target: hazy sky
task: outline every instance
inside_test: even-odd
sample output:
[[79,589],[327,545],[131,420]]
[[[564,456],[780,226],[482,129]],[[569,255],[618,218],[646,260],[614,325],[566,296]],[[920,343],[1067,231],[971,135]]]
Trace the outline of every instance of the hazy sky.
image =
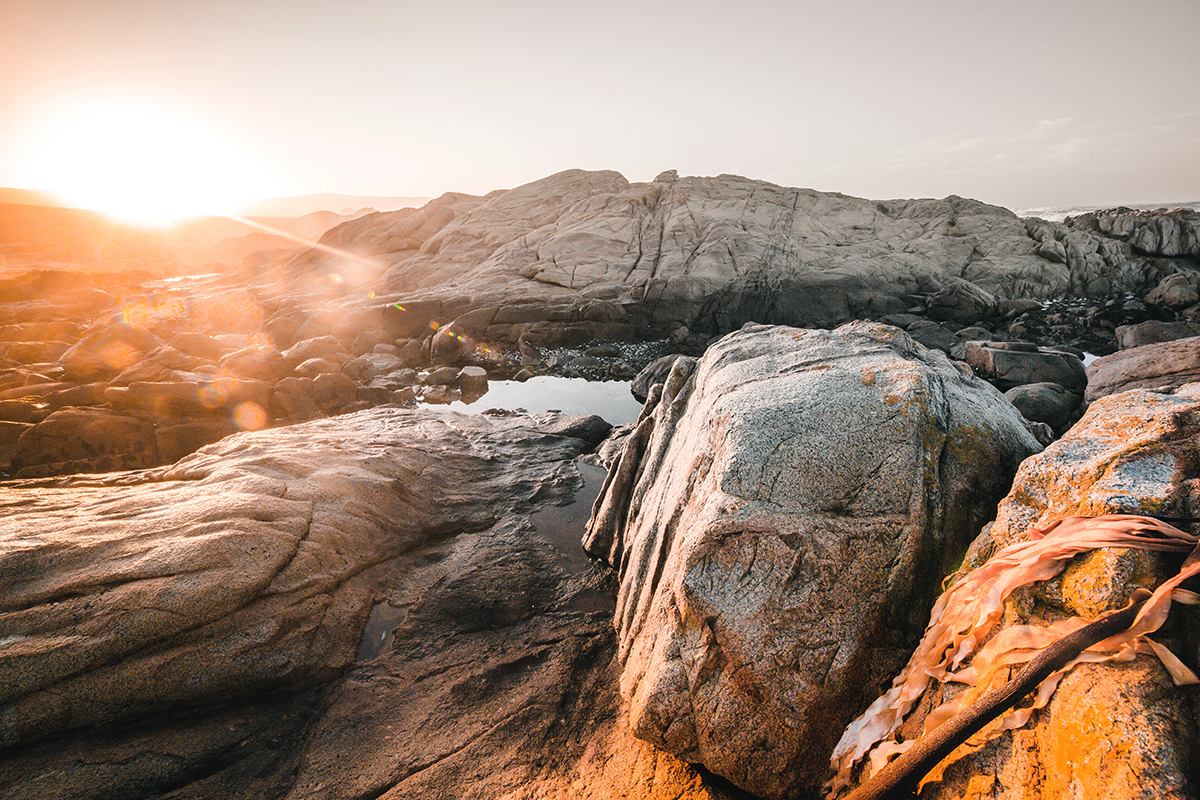
[[91,97],[118,98],[183,110],[241,149],[265,194],[339,193],[435,196],[449,190],[479,194],[516,185],[568,168],[613,169],[638,182],[672,168],[685,175],[738,174],[784,184],[875,198],[969,196],[1015,209],[1048,205],[1176,202],[1200,200],[1200,3],[1196,0],[993,0],[683,1],[459,0],[0,0],[0,186],[43,187],[22,161],[37,120],[54,104]]

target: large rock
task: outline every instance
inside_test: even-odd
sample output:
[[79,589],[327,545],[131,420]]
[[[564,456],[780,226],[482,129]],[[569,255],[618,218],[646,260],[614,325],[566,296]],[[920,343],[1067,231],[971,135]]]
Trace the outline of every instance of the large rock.
[[711,346],[702,360],[680,359],[665,383],[654,389],[592,515],[588,549],[619,567],[621,580],[616,619],[622,662],[621,691],[628,700],[634,733],[767,799],[811,795],[822,784],[837,733],[893,674],[924,627],[924,613],[942,577],[992,512],[1021,459],[1040,449],[1015,410],[996,390],[893,328],[856,322],[831,332],[751,325]]
[[1200,336],[1200,323],[1189,321],[1163,322],[1156,320],[1149,320],[1141,323],[1117,327],[1115,333],[1119,349],[1128,349],[1144,345]]
[[12,457],[11,469],[17,477],[32,477],[79,472],[101,472],[154,466],[160,463],[153,423],[148,421],[93,408],[64,408],[54,412],[21,434]]
[[63,353],[61,362],[68,376],[76,380],[83,381],[113,377],[130,366],[139,362],[147,355],[164,344],[154,334],[142,327],[122,322],[117,322],[90,333]]
[[1089,213],[1067,218],[1066,223],[1077,228],[1099,232],[1117,239],[1125,241],[1144,253],[1162,256],[1200,256],[1200,211],[1187,208],[1137,211],[1122,207]]
[[[617,173],[571,170],[482,198],[448,194],[420,210],[371,215],[331,230],[328,241],[364,256],[383,275],[373,288],[388,331],[395,336],[428,335],[430,323],[455,320],[454,329],[465,335],[519,339],[521,326],[545,323],[562,328],[589,322],[631,335],[666,336],[681,326],[699,333],[728,332],[749,321],[830,327],[853,319],[906,311],[916,298],[929,298],[934,313],[972,323],[1012,298],[1051,298],[1070,292],[1095,296],[1147,288],[1143,262],[1129,257],[1127,245],[1049,222],[1033,228],[1006,210],[967,199],[873,201],[776,185],[734,176],[682,177],[672,182],[630,183]],[[280,265],[284,282],[262,283],[266,293],[296,277],[341,269],[329,253],[312,249]],[[603,303],[606,319],[589,318],[588,306]],[[366,292],[353,292],[344,302],[360,303]],[[1043,246],[1061,236],[1066,243],[1056,249]]]
[[[1047,706],[1024,727],[1002,735],[975,752],[958,749],[940,767],[941,780],[927,784],[920,796],[932,800],[980,796],[1006,800],[1032,800],[1049,797],[1193,798],[1200,789],[1197,773],[1197,723],[1190,693],[1176,687],[1154,655],[1140,655],[1130,663],[1080,664],[1067,673]],[[1031,525],[1068,516],[1126,513],[1189,517],[1200,514],[1195,453],[1200,441],[1200,386],[1192,385],[1174,397],[1140,390],[1098,399],[1063,439],[1022,463],[1009,496],[1000,504],[996,522],[973,546],[968,566],[983,562],[996,548],[1028,539]],[[1178,567],[1178,561],[1162,560],[1144,551],[1115,548],[1086,552],[1072,560],[1060,576],[1012,595],[1000,627],[1016,624],[1045,625],[1071,614],[1090,619],[1125,604],[1136,586],[1154,587]],[[1194,655],[1195,616],[1183,614],[1182,620],[1153,637],[1178,653]],[[907,737],[915,735],[931,703],[927,696],[901,731]]]
[[0,521],[0,797],[56,800],[171,798],[246,800],[368,797],[577,798],[679,797],[688,800],[723,800],[730,796],[679,761],[629,737],[616,692],[611,588],[604,570],[591,566],[577,546],[587,503],[576,507],[574,528],[540,508],[567,503],[589,469],[574,462],[586,443],[572,433],[591,424],[554,415],[504,418],[379,409],[319,422],[230,437],[167,468],[100,479],[7,483],[0,491],[6,513]]
[[1093,361],[1087,368],[1088,382],[1086,397],[1088,401],[1131,389],[1169,390],[1200,379],[1200,337],[1192,337],[1121,350]]

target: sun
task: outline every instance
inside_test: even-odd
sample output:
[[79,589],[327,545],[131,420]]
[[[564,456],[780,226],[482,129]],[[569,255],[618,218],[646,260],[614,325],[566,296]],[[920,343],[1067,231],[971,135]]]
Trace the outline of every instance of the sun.
[[25,184],[51,192],[64,206],[96,210],[123,223],[148,226],[169,226],[191,217],[232,212],[248,199],[266,194],[267,174],[246,149],[200,117],[174,105],[139,99],[115,98],[91,98],[60,103],[47,110],[27,130],[27,145],[21,155]]

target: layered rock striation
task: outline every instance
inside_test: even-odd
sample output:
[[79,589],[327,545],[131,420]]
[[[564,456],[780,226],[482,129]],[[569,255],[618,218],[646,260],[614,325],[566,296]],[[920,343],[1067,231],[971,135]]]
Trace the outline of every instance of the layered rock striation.
[[420,209],[372,215],[334,229],[324,240],[361,257],[357,262],[321,249],[299,253],[275,272],[292,288],[332,272],[403,307],[403,312],[382,311],[392,325],[418,331],[434,320],[472,336],[509,344],[525,336],[564,336],[586,325],[610,338],[663,336],[680,327],[711,334],[732,331],[747,321],[829,328],[856,318],[873,318],[919,306],[936,318],[965,324],[1010,310],[1011,300],[1074,296],[1097,297],[1149,290],[1181,265],[1100,230],[1018,217],[1005,209],[966,199],[872,201],[836,194],[784,187],[730,175],[704,178],[663,174],[652,183],[630,183],[617,173],[571,170],[510,190],[479,197],[448,194]]
[[539,508],[568,502],[582,480],[577,457],[602,438],[609,427],[594,417],[495,417],[379,408],[323,421],[234,436],[161,470],[3,485],[0,495],[0,798],[198,798],[498,797],[513,793],[550,797],[666,796],[713,800],[728,797],[687,766],[631,738],[622,726],[612,667],[611,591],[603,574],[538,523]]

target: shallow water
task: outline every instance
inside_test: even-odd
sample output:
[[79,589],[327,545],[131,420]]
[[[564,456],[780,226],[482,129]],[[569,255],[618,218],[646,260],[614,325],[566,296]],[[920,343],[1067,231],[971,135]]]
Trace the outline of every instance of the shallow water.
[[545,506],[530,516],[530,520],[542,537],[551,543],[560,554],[559,565],[568,573],[576,573],[590,568],[591,559],[581,545],[592,506],[603,485],[606,475],[602,468],[578,461],[576,465],[584,482],[570,503],[560,506]]
[[595,414],[614,425],[636,422],[642,405],[630,392],[630,383],[626,381],[591,381],[581,378],[570,378],[551,376],[538,376],[525,381],[489,381],[487,393],[469,404],[461,401],[450,403],[448,408],[469,413],[481,413],[487,409],[524,410],[531,415],[553,410],[568,414]]

